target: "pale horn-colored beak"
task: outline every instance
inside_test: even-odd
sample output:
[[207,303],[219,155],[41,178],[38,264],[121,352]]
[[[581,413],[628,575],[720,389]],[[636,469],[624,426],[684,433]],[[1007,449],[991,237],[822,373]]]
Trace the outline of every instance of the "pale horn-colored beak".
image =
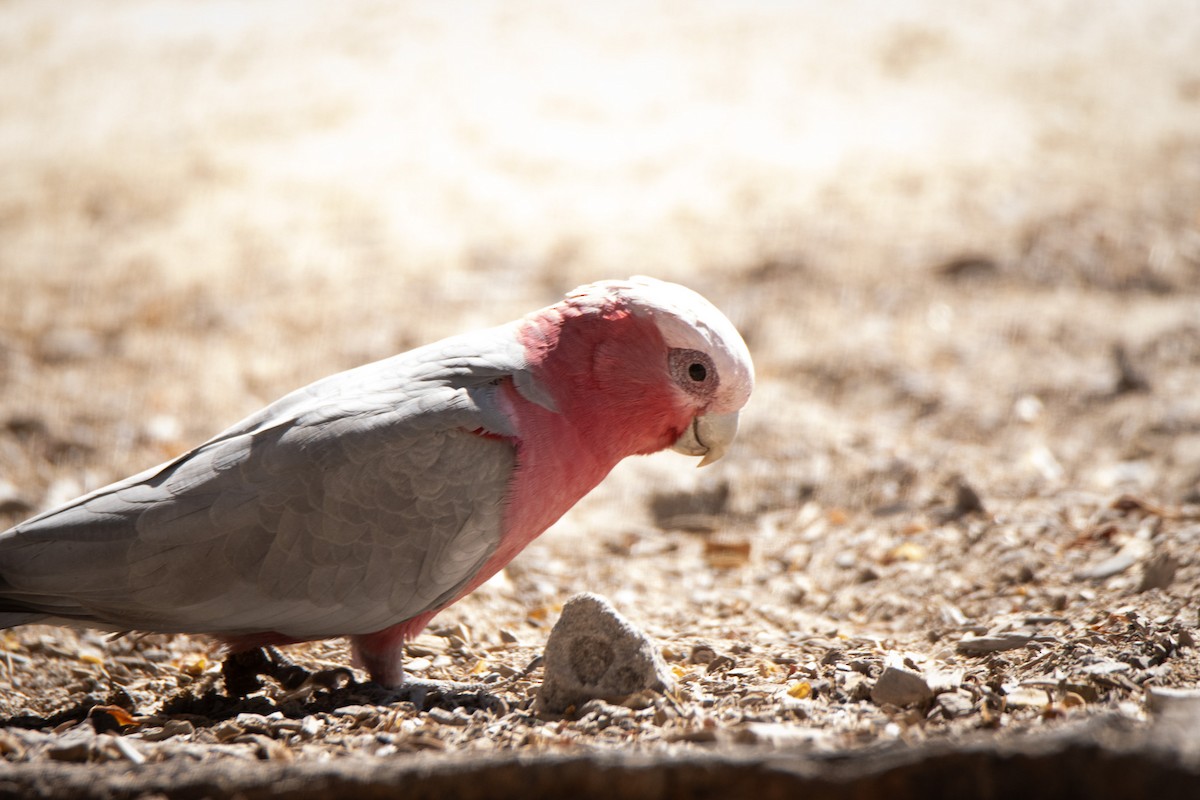
[[704,456],[697,466],[703,467],[720,459],[734,439],[738,428],[738,411],[725,414],[700,415],[694,418],[693,422],[672,446],[674,451],[687,455]]

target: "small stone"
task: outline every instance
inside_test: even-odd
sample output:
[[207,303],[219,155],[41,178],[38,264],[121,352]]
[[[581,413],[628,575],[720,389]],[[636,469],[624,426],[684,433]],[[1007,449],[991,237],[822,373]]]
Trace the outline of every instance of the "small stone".
[[1179,561],[1167,553],[1159,553],[1150,559],[1145,565],[1141,581],[1138,588],[1139,593],[1155,589],[1166,589],[1173,581],[1177,570],[1180,565]]
[[1016,633],[993,636],[971,636],[965,637],[956,644],[956,652],[967,655],[978,655],[1015,649],[1028,645],[1035,638],[1030,634]]
[[120,755],[130,762],[136,765],[144,764],[147,760],[145,755],[130,741],[123,737],[118,736],[116,737],[110,737],[113,745]]
[[236,723],[244,732],[251,733],[266,734],[270,732],[270,725],[267,719],[263,715],[254,713],[240,713],[235,718]]
[[1179,689],[1163,687],[1149,687],[1147,694],[1147,709],[1155,715],[1187,715],[1200,720],[1200,690],[1194,689]]
[[938,694],[935,701],[941,709],[944,716],[948,719],[954,719],[970,714],[974,706],[973,700],[969,693],[962,691],[951,691]]
[[674,683],[665,662],[652,641],[617,612],[606,599],[594,594],[579,594],[565,604],[559,620],[551,631],[544,653],[544,681],[537,698],[542,709],[554,713],[563,713],[573,706],[578,707],[596,698],[619,705],[633,695],[646,690],[660,691]]
[[710,644],[701,642],[694,645],[688,658],[688,663],[706,665],[713,661],[717,658],[717,653]]
[[177,736],[191,736],[195,731],[195,726],[190,721],[186,720],[171,719],[166,721],[163,725],[162,730],[162,738],[169,738]]
[[429,670],[432,666],[432,661],[425,657],[408,658],[404,663],[404,668],[406,672],[414,674],[423,673]]
[[1046,708],[1050,703],[1050,697],[1044,689],[1029,687],[1017,687],[1005,695],[1006,706],[1017,708],[1030,707],[1040,709]]
[[323,720],[317,717],[311,715],[304,718],[302,722],[300,731],[302,736],[307,739],[311,739],[316,737],[320,733],[324,726]]
[[333,713],[338,716],[347,717],[352,719],[356,722],[362,722],[379,716],[379,707],[366,705],[349,705],[335,709]]
[[1093,580],[1102,580],[1124,572],[1137,562],[1137,557],[1130,553],[1122,551],[1110,558],[1104,560],[1092,566],[1079,571],[1076,575],[1076,579]]
[[871,690],[871,699],[878,705],[891,705],[900,707],[927,703],[933,696],[932,692],[924,678],[917,673],[889,665],[883,672]]
[[1125,346],[1121,342],[1112,346],[1111,352],[1117,376],[1112,392],[1115,395],[1140,392],[1149,392],[1151,388],[1149,382],[1130,356]]
[[985,255],[967,253],[955,256],[939,264],[935,269],[941,278],[951,281],[978,281],[994,277],[1000,271],[997,262],[992,258]]
[[1149,555],[1150,545],[1143,539],[1132,539],[1116,554],[1082,570],[1076,573],[1075,578],[1083,580],[1103,580],[1126,571],[1136,563]]
[[839,676],[837,683],[837,690],[848,700],[854,702],[861,702],[870,698],[870,684],[869,679],[866,675],[855,672],[850,672]]
[[225,720],[220,723],[211,729],[213,734],[219,742],[227,742],[239,736],[244,732],[242,728],[232,720]]
[[[448,648],[448,644],[445,638],[427,633],[422,633],[406,644],[406,653],[410,659],[414,657],[433,657],[445,653]],[[409,666],[409,662],[406,662],[406,670]]]
[[80,724],[62,735],[52,744],[47,748],[46,755],[53,760],[77,763],[89,760],[95,744],[96,733],[90,724]]
[[1105,675],[1125,673],[1131,671],[1132,667],[1129,663],[1108,659],[1087,665],[1082,668],[1082,672],[1091,675]]
[[428,718],[440,724],[454,726],[464,726],[470,724],[470,717],[465,714],[461,709],[455,709],[452,711],[439,707],[433,707],[428,713]]
[[720,517],[726,509],[731,488],[727,482],[722,482],[710,487],[691,491],[658,492],[652,496],[649,504],[651,514],[659,528],[666,530],[682,530],[698,532],[711,532],[720,528]]
[[953,504],[946,508],[939,509],[935,516],[942,522],[954,521],[971,514],[981,514],[987,512],[976,490],[961,476],[955,476],[950,482],[954,492]]

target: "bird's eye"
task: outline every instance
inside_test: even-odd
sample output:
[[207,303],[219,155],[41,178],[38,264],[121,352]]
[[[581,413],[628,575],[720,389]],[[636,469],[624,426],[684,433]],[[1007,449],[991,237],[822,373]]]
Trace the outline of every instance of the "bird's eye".
[[671,375],[678,385],[690,394],[706,397],[715,391],[719,382],[716,368],[710,356],[702,351],[680,348],[672,348],[668,355],[668,362]]

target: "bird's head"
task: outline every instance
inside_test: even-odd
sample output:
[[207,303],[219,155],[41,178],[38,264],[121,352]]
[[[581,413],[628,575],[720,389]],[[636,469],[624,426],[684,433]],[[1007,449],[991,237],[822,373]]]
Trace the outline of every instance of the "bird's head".
[[701,466],[721,458],[737,433],[738,415],[753,390],[754,372],[749,350],[731,322],[703,296],[681,285],[640,276],[625,280],[604,281],[585,285],[568,294],[563,301],[529,317],[524,340],[534,373],[554,377],[537,382],[549,390],[541,404],[575,414],[582,420],[603,420],[594,434],[624,438],[634,453],[652,452],[669,446],[679,452],[702,457]]

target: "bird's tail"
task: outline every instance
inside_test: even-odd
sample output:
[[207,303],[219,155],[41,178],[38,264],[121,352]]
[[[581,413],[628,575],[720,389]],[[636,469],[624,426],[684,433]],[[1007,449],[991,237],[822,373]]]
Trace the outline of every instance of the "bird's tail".
[[47,615],[35,612],[4,611],[0,611],[0,629],[5,629],[21,625],[35,623],[47,619]]
[[0,577],[0,629],[6,629],[20,625],[34,623],[45,619],[49,616],[45,612],[24,604],[15,599],[4,596],[4,591],[8,588],[8,584]]

